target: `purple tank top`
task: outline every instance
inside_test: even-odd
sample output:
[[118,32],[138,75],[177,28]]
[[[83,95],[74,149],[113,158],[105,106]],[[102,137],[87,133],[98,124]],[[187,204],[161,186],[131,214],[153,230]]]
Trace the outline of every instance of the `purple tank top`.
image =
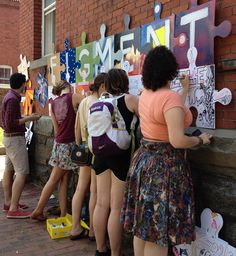
[[52,106],[52,110],[58,123],[58,131],[55,138],[56,142],[61,143],[69,143],[75,141],[75,137],[74,130],[76,114],[73,107],[72,100],[72,93],[68,93],[61,96],[60,96],[53,100]]

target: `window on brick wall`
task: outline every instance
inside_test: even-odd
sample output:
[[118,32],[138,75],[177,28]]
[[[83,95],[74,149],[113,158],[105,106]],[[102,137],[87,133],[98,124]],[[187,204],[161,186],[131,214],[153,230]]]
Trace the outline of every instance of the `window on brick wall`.
[[7,65],[0,65],[0,88],[10,88],[10,77],[12,73],[12,67]]
[[43,37],[42,43],[43,41],[42,48],[42,55],[45,56],[49,55],[49,54],[53,53],[53,50],[55,42],[55,30],[56,10],[56,0],[43,0],[43,30],[42,39]]

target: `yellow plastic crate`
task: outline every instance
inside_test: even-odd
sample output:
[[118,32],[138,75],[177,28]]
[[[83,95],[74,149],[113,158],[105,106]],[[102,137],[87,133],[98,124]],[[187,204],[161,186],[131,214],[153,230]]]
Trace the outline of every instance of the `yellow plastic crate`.
[[[64,217],[63,217],[47,219],[46,223],[47,229],[52,240],[53,239],[54,239],[66,237],[70,236],[70,232],[72,228],[72,216],[69,214],[68,214]],[[80,223],[82,227],[88,230],[89,230],[89,228],[86,223],[82,220],[80,220]]]

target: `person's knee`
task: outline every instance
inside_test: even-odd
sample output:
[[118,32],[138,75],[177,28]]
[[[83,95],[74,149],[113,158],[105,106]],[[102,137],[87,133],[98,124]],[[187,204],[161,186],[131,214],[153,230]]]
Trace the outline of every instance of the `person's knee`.
[[96,206],[105,210],[109,210],[110,206],[110,202],[109,198],[105,197],[101,198],[97,197],[97,201]]

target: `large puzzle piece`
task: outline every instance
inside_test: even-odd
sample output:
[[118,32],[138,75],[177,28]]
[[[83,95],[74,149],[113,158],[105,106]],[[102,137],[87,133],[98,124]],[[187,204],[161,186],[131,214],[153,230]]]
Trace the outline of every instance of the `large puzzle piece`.
[[94,42],[94,58],[99,57],[100,61],[98,65],[95,64],[95,76],[100,73],[102,72],[106,72],[110,69],[114,67],[115,60],[116,61],[121,61],[121,60],[123,56],[121,49],[116,52],[114,50],[114,35],[106,37],[105,38],[106,28],[106,24],[101,24],[100,29],[101,39],[97,41]]
[[60,65],[60,53],[57,53],[53,55],[49,57],[48,56],[47,63],[47,69],[48,67],[47,74],[47,78],[49,86],[54,86],[58,82],[61,80],[61,72],[65,72],[65,65]]
[[[130,74],[132,73],[133,75],[140,74],[140,69],[141,71],[140,65],[141,55],[138,49],[140,49],[140,27],[139,27],[132,29],[129,28],[130,24],[130,17],[129,15],[125,15],[124,20],[124,32],[115,35],[115,50],[116,52],[121,51],[122,55],[120,62],[120,65],[116,65],[114,66],[120,67],[124,69]],[[118,64],[119,62],[118,62],[114,64]]]
[[[231,28],[231,24],[227,21],[222,22],[219,26],[215,27],[214,25],[215,19],[215,0],[210,1],[201,5],[197,5],[197,0],[190,0],[191,6],[189,10],[179,13],[176,17],[175,34],[178,35],[186,34],[188,39],[186,44],[181,47],[174,46],[174,53],[178,61],[180,68],[179,74],[188,74],[190,77],[190,87],[187,104],[191,107],[194,107],[197,111],[196,127],[215,128],[215,103],[218,102],[224,105],[229,104],[232,98],[232,95],[229,89],[225,88],[220,91],[215,91],[215,76],[214,53],[214,37],[218,36],[223,37],[227,36],[230,32]],[[172,82],[172,88],[177,91],[181,90],[181,84],[179,78],[178,78]]]
[[218,213],[213,212],[208,208],[203,210],[201,217],[201,227],[196,227],[196,240],[190,245],[182,244],[174,247],[173,252],[175,256],[236,256],[236,248],[232,247],[225,241],[219,238],[219,233],[223,225],[223,220],[222,216]]
[[94,42],[86,44],[86,33],[82,31],[81,37],[82,45],[76,48],[76,60],[80,61],[81,65],[80,69],[76,69],[76,84],[80,83],[84,83],[93,81],[95,76],[94,67],[95,65],[99,65],[100,61],[99,55],[94,57],[93,53],[94,47]]
[[176,57],[177,57],[180,68],[187,68],[189,65],[187,54],[188,50],[194,47],[197,49],[198,54],[196,57],[196,66],[210,65],[214,63],[214,39],[216,36],[225,37],[230,33],[232,27],[230,21],[224,21],[219,25],[215,27],[215,11],[216,1],[214,0],[208,2],[204,4],[197,5],[197,0],[191,0],[190,2],[191,6],[190,6],[189,10],[180,13],[176,15],[175,30],[175,35],[186,34],[188,39],[186,44],[181,47],[174,47],[174,52]]
[[154,7],[154,21],[148,24],[142,25],[141,28],[141,47],[145,46],[145,44],[150,43],[150,49],[160,45],[164,45],[169,48],[171,49],[176,46],[181,47],[185,45],[187,41],[187,37],[186,37],[185,33],[181,33],[180,35],[175,38],[174,36],[175,24],[175,15],[173,14],[170,16],[163,19],[161,19],[161,14],[163,7],[164,6],[160,3],[156,3]]
[[65,80],[72,84],[76,83],[75,82],[75,75],[76,69],[79,69],[81,65],[79,60],[76,61],[76,52],[75,48],[69,48],[69,41],[67,37],[65,40],[65,51],[61,52],[60,55],[60,63],[65,66],[65,71],[61,72],[61,80]]

